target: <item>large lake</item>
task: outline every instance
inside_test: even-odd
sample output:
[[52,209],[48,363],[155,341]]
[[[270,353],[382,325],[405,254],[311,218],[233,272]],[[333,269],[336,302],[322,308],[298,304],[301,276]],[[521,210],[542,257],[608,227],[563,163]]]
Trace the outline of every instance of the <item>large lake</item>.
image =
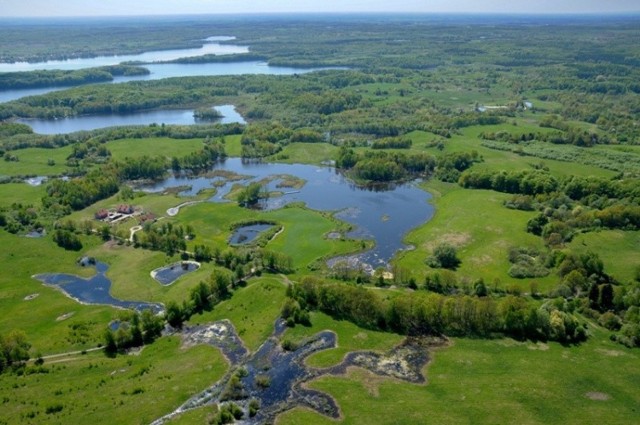
[[[265,208],[270,209],[279,208],[288,203],[302,201],[311,209],[323,211],[339,211],[337,217],[354,225],[356,229],[347,236],[351,237],[375,240],[376,244],[372,250],[352,256],[346,260],[362,263],[369,270],[382,266],[387,266],[389,261],[399,250],[408,248],[402,241],[408,231],[426,222],[432,217],[434,209],[429,203],[430,195],[411,183],[376,191],[355,186],[332,167],[325,167],[297,164],[247,163],[238,158],[230,158],[214,168],[249,176],[245,182],[257,181],[269,176],[292,175],[305,180],[306,184],[299,190],[293,190],[286,194],[287,189],[276,188],[281,179],[276,178],[268,184],[269,191],[285,191],[285,196],[270,198]],[[186,186],[192,187],[182,195],[192,195],[219,182],[220,178],[174,176],[158,184],[142,187],[146,191],[155,192],[171,187]],[[233,183],[228,182],[217,190],[217,194],[210,201],[217,202],[225,202],[224,197],[229,191]],[[321,237],[317,235],[300,235],[300,237]]]
[[[194,110],[154,110],[124,114],[108,114],[77,116],[58,119],[17,119],[16,121],[30,126],[37,134],[65,134],[80,131],[88,131],[101,128],[120,126],[159,124],[176,125],[189,125],[202,123],[193,118]],[[245,123],[244,119],[235,109],[232,105],[222,105],[213,107],[223,115],[220,119],[211,122],[216,123]]]
[[[138,55],[106,56],[31,63],[24,62],[8,63],[0,63],[0,72],[11,72],[58,69],[73,70],[118,64],[122,62],[135,61],[149,63],[143,66],[150,71],[148,75],[115,77],[111,83],[120,83],[132,81],[153,80],[176,77],[237,75],[248,74],[290,75],[304,73],[326,69],[344,69],[342,68],[298,68],[278,66],[271,66],[262,61],[246,61],[223,63],[184,64],[172,63],[152,63],[188,57],[195,57],[209,54],[224,55],[246,53],[249,47],[223,44],[214,41],[232,40],[234,37],[208,37],[201,48],[159,51],[146,52]],[[6,102],[28,96],[42,95],[51,92],[67,89],[70,87],[47,87],[27,89],[5,90],[0,85],[0,102]]]
[[203,45],[198,48],[151,51],[139,54],[127,55],[99,56],[91,58],[82,58],[62,60],[55,60],[43,62],[26,62],[0,63],[0,72],[14,72],[40,70],[75,70],[96,67],[114,65],[124,62],[152,62],[169,61],[181,58],[202,56],[210,54],[219,55],[239,54],[249,52],[248,46],[241,46],[226,44],[220,44],[219,41],[229,41],[234,39],[234,37],[221,36],[215,36],[202,40]]

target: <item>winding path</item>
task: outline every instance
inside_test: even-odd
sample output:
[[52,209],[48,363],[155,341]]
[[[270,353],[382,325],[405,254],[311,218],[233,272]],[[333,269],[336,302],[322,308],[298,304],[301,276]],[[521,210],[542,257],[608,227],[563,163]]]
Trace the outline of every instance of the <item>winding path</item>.
[[203,202],[205,202],[201,200],[197,200],[199,201],[191,201],[185,202],[175,207],[169,208],[167,211],[167,215],[172,217],[177,215],[180,209],[181,208],[188,205],[191,205]]

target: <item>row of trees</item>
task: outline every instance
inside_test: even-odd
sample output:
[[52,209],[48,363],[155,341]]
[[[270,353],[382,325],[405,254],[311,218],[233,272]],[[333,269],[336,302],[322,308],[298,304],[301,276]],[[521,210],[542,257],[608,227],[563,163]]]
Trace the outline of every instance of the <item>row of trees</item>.
[[548,302],[541,305],[523,298],[510,295],[496,299],[491,297],[463,295],[445,295],[427,292],[405,293],[388,300],[381,297],[375,291],[362,287],[324,281],[313,277],[306,277],[301,282],[290,287],[288,293],[303,309],[320,310],[337,319],[349,320],[360,326],[372,329],[391,330],[409,335],[428,335],[441,334],[461,336],[476,336],[507,335],[517,338],[526,338],[567,342],[578,342],[587,338],[586,326],[565,308],[564,302]]

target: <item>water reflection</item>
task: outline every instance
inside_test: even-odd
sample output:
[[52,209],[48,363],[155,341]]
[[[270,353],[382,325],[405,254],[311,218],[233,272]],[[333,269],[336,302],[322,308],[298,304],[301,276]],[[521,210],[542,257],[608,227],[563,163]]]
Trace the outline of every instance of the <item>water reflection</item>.
[[[402,241],[405,234],[410,230],[429,220],[433,214],[433,208],[428,202],[430,195],[411,183],[385,187],[363,188],[356,186],[333,168],[298,164],[281,164],[244,162],[238,158],[231,158],[217,165],[213,170],[221,170],[245,177],[243,183],[262,180],[270,177],[267,190],[282,192],[282,196],[270,198],[265,204],[266,209],[276,209],[293,202],[303,202],[310,208],[316,210],[338,212],[337,217],[354,225],[354,230],[346,235],[350,237],[372,239],[376,242],[374,249],[351,257],[360,262],[374,268],[386,265],[398,250],[409,248]],[[235,182],[221,182],[219,175],[215,177],[177,175],[157,184],[145,186],[142,189],[152,192],[160,192],[172,187],[187,186],[191,188],[181,194],[188,196],[216,185],[219,189],[210,202],[226,202],[225,197]],[[282,179],[278,176],[292,175],[306,182],[302,188],[288,191],[281,188]]]

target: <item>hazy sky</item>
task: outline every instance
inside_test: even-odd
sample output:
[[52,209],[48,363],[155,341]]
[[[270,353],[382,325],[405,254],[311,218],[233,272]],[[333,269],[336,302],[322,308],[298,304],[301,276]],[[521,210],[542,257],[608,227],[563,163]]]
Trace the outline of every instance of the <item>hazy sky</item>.
[[0,17],[29,16],[74,16],[174,14],[259,13],[298,12],[454,12],[479,13],[605,13],[640,12],[640,0],[452,0],[266,0],[0,0]]

